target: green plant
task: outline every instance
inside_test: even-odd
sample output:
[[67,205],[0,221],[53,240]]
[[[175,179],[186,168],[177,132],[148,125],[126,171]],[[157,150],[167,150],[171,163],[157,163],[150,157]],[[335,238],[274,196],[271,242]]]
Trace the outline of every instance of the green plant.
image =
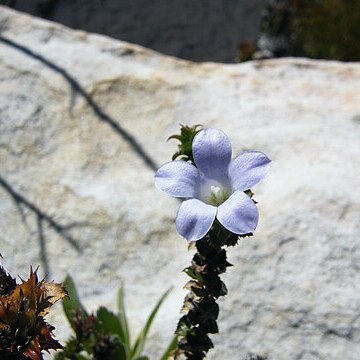
[[281,57],[286,56],[295,56],[344,61],[360,61],[360,44],[358,40],[360,36],[360,29],[358,25],[360,20],[360,0],[267,0],[261,27],[261,34],[258,43],[262,52],[265,56]]
[[358,61],[360,58],[360,48],[358,39],[360,35],[359,25],[360,17],[360,2],[357,0],[319,0],[315,1],[305,0],[292,0],[294,11],[294,16],[291,24],[292,28],[294,47],[294,52],[303,55],[313,58],[332,59],[346,61]]
[[[80,301],[73,279],[68,275],[64,283],[70,297],[63,301],[63,308],[66,316],[75,334],[69,339],[62,352],[57,353],[55,360],[148,360],[148,356],[142,355],[149,330],[160,307],[169,293],[169,290],[162,295],[150,314],[142,330],[138,335],[134,343],[132,343],[125,309],[123,288],[120,288],[118,295],[118,314],[113,313],[104,307],[100,307],[95,314],[89,314]],[[175,338],[171,342],[159,360],[164,360],[168,359],[171,352],[176,346]]]

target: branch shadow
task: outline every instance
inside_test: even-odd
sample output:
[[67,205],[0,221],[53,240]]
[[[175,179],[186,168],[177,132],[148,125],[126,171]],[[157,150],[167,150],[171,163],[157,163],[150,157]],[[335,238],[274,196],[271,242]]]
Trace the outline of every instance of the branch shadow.
[[46,224],[69,243],[70,246],[78,252],[81,253],[82,249],[77,242],[71,235],[67,233],[69,229],[79,226],[83,226],[83,223],[74,223],[66,225],[63,225],[54,220],[51,216],[46,213],[19,193],[0,175],[0,185],[10,196],[14,202],[19,212],[23,222],[26,223],[26,218],[23,207],[27,208],[29,210],[36,216],[40,250],[40,258],[43,265],[45,273],[50,277],[50,265],[48,259],[43,226]]
[[118,135],[130,145],[132,149],[143,161],[147,167],[156,172],[158,166],[152,158],[143,148],[132,134],[119,125],[119,123],[106,113],[104,111],[83,88],[80,83],[65,70],[58,65],[52,62],[43,56],[38,54],[26,47],[4,37],[0,36],[0,42],[9,46],[36,60],[40,61],[42,64],[59,74],[68,82],[72,90],[82,96],[88,105],[93,111],[100,121],[107,123]]
[[[78,94],[83,97],[87,104],[92,110],[99,120],[109,125],[112,129],[116,133],[131,146],[132,150],[141,158],[146,166],[151,170],[156,171],[158,167],[156,163],[148,153],[143,148],[132,134],[127,131],[116,121],[103,110],[84,89],[78,81],[64,69],[41,55],[22,45],[0,35],[0,42],[17,50],[27,56],[42,63],[46,67],[59,74],[69,83],[72,92]],[[72,228],[84,225],[79,223],[73,223],[65,226],[57,222],[49,215],[43,211],[12,188],[12,187],[5,179],[0,176],[0,185],[12,198],[19,212],[24,223],[26,223],[26,218],[23,207],[29,209],[37,217],[37,227],[39,239],[40,253],[40,258],[43,264],[45,272],[50,276],[50,267],[47,252],[43,226],[46,224],[68,242],[76,251],[80,252],[81,248],[73,237],[66,232]]]

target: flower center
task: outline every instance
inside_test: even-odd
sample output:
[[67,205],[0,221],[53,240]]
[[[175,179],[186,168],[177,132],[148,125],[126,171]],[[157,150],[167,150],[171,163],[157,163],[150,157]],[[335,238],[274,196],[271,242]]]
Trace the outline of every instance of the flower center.
[[212,193],[216,196],[220,196],[219,195],[221,191],[221,187],[217,186],[211,186],[210,188]]
[[215,206],[218,206],[228,199],[231,194],[230,190],[217,181],[213,180],[208,180],[208,179],[202,184],[201,188],[200,195],[201,200],[208,204]]

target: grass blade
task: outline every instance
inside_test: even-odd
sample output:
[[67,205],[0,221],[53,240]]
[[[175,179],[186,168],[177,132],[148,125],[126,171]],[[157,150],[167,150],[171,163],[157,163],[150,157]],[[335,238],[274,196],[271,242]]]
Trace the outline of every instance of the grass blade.
[[173,338],[165,351],[160,359],[161,360],[168,360],[170,356],[170,355],[176,348],[178,344],[177,339],[177,337],[173,337]]
[[128,324],[127,319],[124,301],[124,292],[122,286],[119,290],[118,295],[118,309],[119,313],[118,317],[123,331],[123,335],[122,340],[125,346],[126,346],[130,353],[131,346],[130,339],[130,333]]
[[146,323],[144,327],[138,336],[131,353],[130,359],[135,359],[139,357],[140,357],[141,353],[142,353],[149,330],[158,311],[163,302],[168,295],[171,289],[169,289],[161,297],[148,318]]

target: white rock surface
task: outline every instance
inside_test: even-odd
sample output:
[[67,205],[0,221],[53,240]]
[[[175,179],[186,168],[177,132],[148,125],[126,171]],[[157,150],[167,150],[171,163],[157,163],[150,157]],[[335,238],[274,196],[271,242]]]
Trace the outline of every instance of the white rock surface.
[[[179,122],[222,128],[231,137],[235,154],[245,149],[262,150],[274,160],[269,178],[254,189],[261,216],[257,234],[229,252],[230,261],[235,265],[224,277],[230,294],[221,300],[220,335],[213,336],[216,347],[209,355],[209,359],[238,360],[248,352],[267,354],[270,360],[360,359],[360,165],[360,64],[288,59],[246,63],[241,65],[195,64],[166,57],[140,47],[83,32],[77,32],[0,7],[0,244],[4,267],[13,273],[26,276],[29,266],[40,264],[42,273],[46,267],[42,260],[47,259],[51,278],[60,281],[68,271],[74,276],[86,303],[93,308],[100,304],[114,307],[117,288],[124,282],[133,329],[138,329],[160,295],[173,284],[174,290],[162,309],[153,330],[149,352],[153,360],[166,345],[175,326],[184,293],[181,288],[187,279],[181,272],[191,258],[185,242],[175,233],[174,218],[179,203],[154,189],[152,162],[158,165],[169,160],[177,145],[166,141],[167,136],[177,132]],[[60,309],[54,319],[61,339],[68,334]]]

